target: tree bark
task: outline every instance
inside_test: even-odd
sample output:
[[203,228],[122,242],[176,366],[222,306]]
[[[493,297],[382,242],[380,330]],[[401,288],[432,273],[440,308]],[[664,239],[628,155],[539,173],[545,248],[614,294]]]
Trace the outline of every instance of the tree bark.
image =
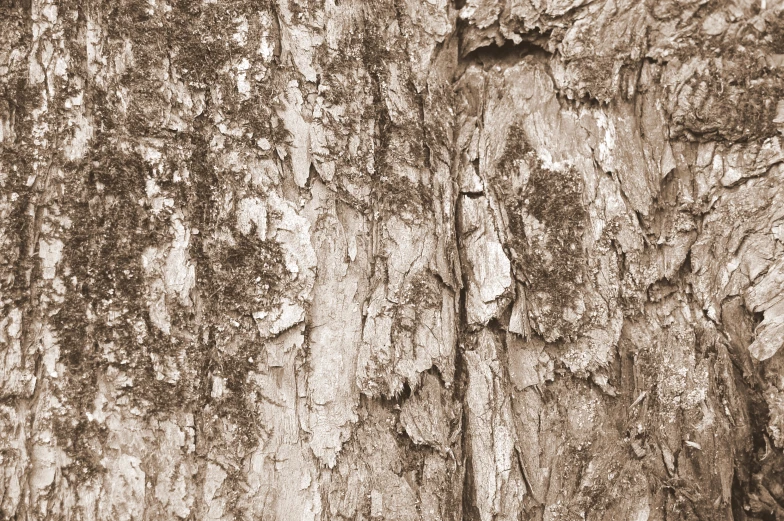
[[784,159],[784,4],[779,0],[540,1],[508,0],[4,0],[0,10],[0,519],[19,520],[609,520],[783,520],[784,516]]

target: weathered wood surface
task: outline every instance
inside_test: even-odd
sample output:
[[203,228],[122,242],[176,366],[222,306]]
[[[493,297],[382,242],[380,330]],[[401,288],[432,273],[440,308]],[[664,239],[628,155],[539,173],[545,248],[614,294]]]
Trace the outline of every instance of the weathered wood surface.
[[784,5],[781,1],[613,0],[180,0],[4,0],[0,13],[0,519],[19,520],[579,520],[771,520],[784,518],[784,117]]

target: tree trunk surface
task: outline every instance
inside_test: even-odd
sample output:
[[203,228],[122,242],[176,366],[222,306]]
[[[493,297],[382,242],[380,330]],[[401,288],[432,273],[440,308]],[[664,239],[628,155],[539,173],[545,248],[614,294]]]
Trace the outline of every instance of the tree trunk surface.
[[0,4],[0,520],[466,520],[471,521],[554,520],[784,520],[784,507],[784,121],[784,2],[777,0],[3,0]]

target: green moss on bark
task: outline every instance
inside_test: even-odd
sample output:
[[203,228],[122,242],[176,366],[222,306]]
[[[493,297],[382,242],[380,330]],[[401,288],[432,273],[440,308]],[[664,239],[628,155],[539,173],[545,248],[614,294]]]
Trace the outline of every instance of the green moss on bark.
[[[563,325],[562,312],[571,306],[582,283],[586,258],[582,238],[588,216],[582,202],[582,181],[578,173],[570,166],[554,169],[546,167],[528,141],[524,129],[518,125],[513,125],[508,132],[505,149],[495,169],[491,184],[499,195],[509,220],[509,233],[507,246],[511,251],[516,273],[525,280],[532,298],[539,300],[540,309],[551,309],[541,324],[547,329]],[[532,226],[539,226],[538,230],[530,234]],[[527,173],[527,179],[523,180],[523,172]]]
[[[249,316],[237,319],[236,324],[213,328],[211,342],[211,352],[208,364],[210,377],[204,396],[204,412],[199,423],[201,434],[212,445],[241,459],[258,444],[262,428],[258,421],[259,416],[256,410],[257,397],[251,390],[253,386],[248,380],[251,373],[257,367],[261,357],[260,346],[255,324]],[[220,396],[216,397],[211,396],[212,377],[223,378],[225,388]]]
[[[190,382],[183,378],[175,385],[160,380],[151,356],[176,356],[180,344],[156,330],[149,320],[144,270],[141,264],[142,254],[148,247],[167,244],[170,240],[166,217],[155,217],[143,207],[148,166],[139,155],[121,151],[108,141],[99,141],[93,154],[80,165],[74,165],[67,178],[65,189],[72,224],[65,238],[63,272],[66,289],[64,303],[52,320],[58,334],[64,372],[58,398],[63,406],[60,417],[56,418],[57,436],[76,467],[94,470],[102,442],[94,438],[101,430],[86,421],[86,414],[93,411],[99,378],[112,366],[132,380],[132,385],[121,390],[132,402],[151,412],[163,412],[188,407]],[[176,308],[170,310],[173,328],[184,328],[189,315]]]

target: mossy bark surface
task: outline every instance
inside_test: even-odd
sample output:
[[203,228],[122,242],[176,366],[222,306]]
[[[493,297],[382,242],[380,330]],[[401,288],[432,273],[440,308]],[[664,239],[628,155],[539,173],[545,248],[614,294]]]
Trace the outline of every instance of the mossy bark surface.
[[784,6],[782,1],[380,0],[7,0],[0,3],[0,520],[509,520],[784,520]]

